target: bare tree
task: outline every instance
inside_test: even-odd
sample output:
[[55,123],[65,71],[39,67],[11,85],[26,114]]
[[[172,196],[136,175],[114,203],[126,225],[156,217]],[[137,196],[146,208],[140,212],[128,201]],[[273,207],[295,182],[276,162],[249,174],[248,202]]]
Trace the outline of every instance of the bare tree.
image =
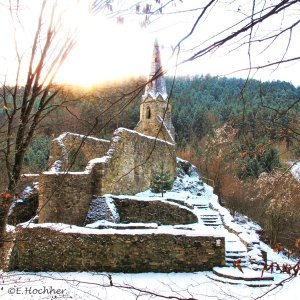
[[173,52],[181,55],[176,66],[206,57],[219,51],[223,58],[227,55],[243,56],[244,61],[239,61],[242,65],[235,64],[230,72],[247,71],[249,75],[259,70],[267,69],[271,72],[277,69],[280,64],[297,62],[300,58],[299,54],[293,50],[297,44],[296,37],[299,32],[299,17],[297,13],[299,2],[295,0],[278,0],[274,1],[260,0],[245,1],[241,0],[233,1],[205,0],[207,1],[165,0],[131,1],[126,6],[123,1],[108,1],[94,0],[94,11],[101,10],[105,6],[109,7],[110,13],[120,23],[124,22],[134,16],[140,16],[141,26],[160,24],[154,28],[162,32],[166,29],[174,28],[174,34],[172,34]]
[[[5,78],[0,90],[0,103],[3,110],[3,116],[0,126],[0,135],[6,137],[1,139],[1,151],[4,156],[8,180],[8,192],[13,193],[19,181],[26,151],[31,141],[40,122],[52,111],[60,106],[63,100],[61,94],[63,87],[55,83],[56,76],[62,65],[70,53],[76,42],[76,36],[78,32],[78,26],[75,25],[71,28],[66,28],[63,21],[71,7],[75,4],[70,2],[63,5],[58,1],[45,1],[40,1],[40,7],[32,41],[30,46],[29,55],[25,52],[29,49],[21,49],[25,46],[19,44],[17,38],[17,30],[25,31],[26,24],[22,24],[22,18],[20,17],[26,8],[22,7],[20,1],[10,1],[8,6],[15,32],[15,51],[17,63],[13,81],[9,81],[8,76]],[[25,80],[21,77],[26,73]],[[77,1],[77,6],[81,1]]]
[[[229,2],[221,3],[216,0],[211,0],[203,5],[198,3],[183,5],[185,1],[163,1],[133,2],[126,6],[119,1],[115,2],[96,0],[91,2],[91,11],[95,13],[106,9],[119,20],[130,14],[142,15],[145,24],[169,14],[193,14],[195,20],[187,34],[180,38],[173,50],[180,54],[181,49],[189,50],[189,55],[184,57],[178,64],[182,64],[202,57],[230,44],[232,51],[245,45],[248,49],[248,70],[259,69],[299,59],[299,57],[287,57],[293,34],[299,24],[299,20],[293,16],[288,22],[283,14],[292,14],[294,8],[298,5],[298,1],[294,0],[277,1],[276,3],[265,1],[252,1],[252,5],[246,5],[242,6],[243,2]],[[4,155],[8,179],[8,190],[13,192],[20,178],[24,156],[36,129],[41,120],[52,110],[58,107],[53,103],[61,91],[62,86],[55,85],[55,77],[61,66],[74,46],[77,29],[66,31],[62,39],[63,26],[62,19],[68,8],[60,8],[57,1],[50,2],[42,1],[41,7],[33,41],[31,47],[31,53],[27,65],[27,77],[25,81],[24,88],[20,88],[21,80],[20,81],[21,71],[24,67],[24,59],[16,39],[15,43],[16,55],[18,64],[13,85],[5,81],[2,86],[0,99],[5,115],[5,120],[1,125],[1,134],[6,133],[6,141],[1,146],[1,150]],[[264,52],[283,36],[287,37],[286,48],[280,59],[253,67],[251,49],[258,44],[265,44]],[[230,23],[226,22],[226,26],[205,40],[201,40],[198,34],[208,18],[214,18],[214,13],[219,6],[225,8],[236,16]],[[265,33],[261,27],[277,15],[282,15],[282,22],[272,32]],[[16,23],[19,22],[18,15],[20,9],[19,2],[9,1],[9,7],[12,17]],[[178,7],[174,8],[177,3]]]

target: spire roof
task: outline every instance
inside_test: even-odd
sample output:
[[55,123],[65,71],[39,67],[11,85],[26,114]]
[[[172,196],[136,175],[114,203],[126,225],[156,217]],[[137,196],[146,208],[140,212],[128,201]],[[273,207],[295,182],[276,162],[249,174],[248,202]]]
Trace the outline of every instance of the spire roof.
[[161,63],[160,51],[159,46],[157,40],[155,40],[153,51],[151,68],[148,80],[149,81],[145,88],[145,92],[143,96],[144,100],[148,95],[151,96],[155,101],[159,95],[165,100],[166,100],[168,95],[167,94],[165,80],[163,76],[163,71]]

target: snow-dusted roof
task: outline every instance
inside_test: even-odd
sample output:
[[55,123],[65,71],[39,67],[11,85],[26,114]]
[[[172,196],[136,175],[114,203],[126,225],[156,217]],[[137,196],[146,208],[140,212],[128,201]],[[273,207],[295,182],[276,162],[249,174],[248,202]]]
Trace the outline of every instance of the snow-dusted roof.
[[167,96],[166,85],[165,80],[163,76],[163,71],[161,62],[160,51],[159,46],[157,40],[156,40],[154,45],[152,61],[150,75],[149,73],[148,83],[145,88],[145,92],[143,96],[143,100],[147,98],[147,96],[151,96],[155,101],[157,99],[159,95],[165,100],[167,99],[168,95]]

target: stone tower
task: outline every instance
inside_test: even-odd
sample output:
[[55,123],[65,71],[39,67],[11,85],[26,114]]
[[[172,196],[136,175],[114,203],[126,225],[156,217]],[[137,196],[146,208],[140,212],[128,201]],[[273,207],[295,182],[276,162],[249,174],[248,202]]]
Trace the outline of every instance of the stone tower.
[[138,132],[164,140],[175,144],[174,136],[175,132],[171,119],[171,105],[167,94],[165,80],[163,76],[163,71],[161,63],[160,52],[158,43],[156,39],[154,46],[151,69],[147,84],[145,88],[145,92],[142,98],[142,102],[140,106],[140,120],[135,129]]

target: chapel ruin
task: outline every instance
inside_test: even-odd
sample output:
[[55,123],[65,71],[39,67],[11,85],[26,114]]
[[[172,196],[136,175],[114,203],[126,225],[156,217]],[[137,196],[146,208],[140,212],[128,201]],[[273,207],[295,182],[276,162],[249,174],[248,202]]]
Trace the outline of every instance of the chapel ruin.
[[[39,222],[62,222],[82,226],[93,195],[116,194],[123,194],[132,195],[147,190],[150,185],[153,174],[163,163],[164,169],[176,178],[176,161],[174,131],[171,119],[171,107],[166,89],[166,84],[163,75],[159,46],[155,40],[150,74],[140,106],[140,120],[134,130],[119,128],[115,131],[111,141],[70,133],[64,133],[52,141],[49,161],[50,169],[41,174],[39,184]],[[68,153],[79,148],[88,162],[85,168],[79,172],[70,172],[69,168],[70,164]]]
[[[195,167],[189,162],[176,158],[175,149],[174,129],[171,119],[171,109],[162,70],[158,41],[155,41],[150,75],[140,106],[140,120],[134,130],[118,128],[110,141],[68,132],[62,134],[52,141],[49,160],[50,168],[39,176],[39,205],[36,213],[39,217],[16,226],[14,230],[7,233],[9,242],[3,252],[4,270],[47,271],[147,272],[192,272],[202,270],[210,270],[215,266],[225,266],[225,242],[224,235],[218,231],[206,229],[199,211],[204,210],[207,216],[208,203],[201,203],[200,197],[204,191],[204,185]],[[172,192],[181,191],[189,193],[186,200],[173,198],[147,197],[135,195],[148,189],[154,173],[158,171],[162,165],[175,179]],[[70,153],[79,153],[83,155],[87,164],[78,172],[69,171],[74,162]],[[211,219],[205,219],[209,228],[221,224],[211,224]]]

